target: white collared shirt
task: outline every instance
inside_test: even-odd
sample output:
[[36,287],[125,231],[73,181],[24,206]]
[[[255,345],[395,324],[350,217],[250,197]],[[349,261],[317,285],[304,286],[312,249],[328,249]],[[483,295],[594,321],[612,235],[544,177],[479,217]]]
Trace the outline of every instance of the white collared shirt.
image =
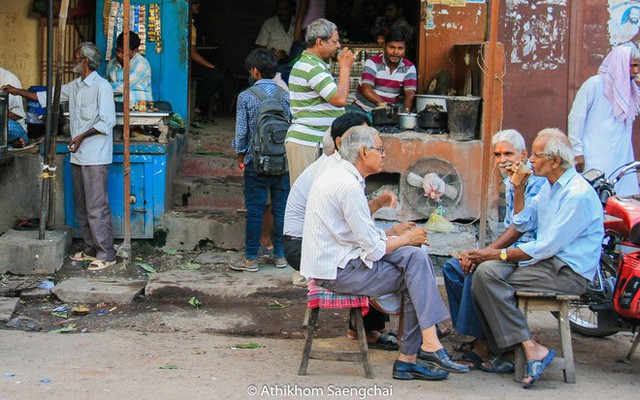
[[300,273],[306,277],[335,280],[338,268],[344,268],[350,260],[360,258],[369,267],[384,256],[386,251],[386,237],[377,229],[371,216],[364,190],[365,181],[356,168],[349,161],[342,160],[337,165],[326,169],[317,177],[309,193],[305,217],[302,245],[302,253]]
[[308,198],[312,186],[318,176],[326,169],[335,166],[342,160],[337,150],[330,156],[323,155],[303,171],[301,175],[297,178],[293,186],[291,187],[287,201],[285,213],[283,234],[294,237],[301,238],[303,235],[303,229]]
[[[113,145],[113,137],[112,130],[116,120],[112,86],[94,71],[84,79],[79,78],[61,87],[61,102],[69,101],[70,129],[72,138],[84,133],[93,128],[101,133],[85,138],[82,142],[77,152],[70,155],[72,164],[81,165],[104,165],[112,163]],[[38,92],[38,99],[42,106],[46,107],[46,92]]]
[[[23,99],[21,96],[9,95],[9,110],[22,118],[16,121],[26,129],[27,128],[25,118],[26,115],[24,109],[23,103]],[[0,68],[0,86],[11,85],[19,89],[23,88],[19,80],[14,74],[7,70]]]

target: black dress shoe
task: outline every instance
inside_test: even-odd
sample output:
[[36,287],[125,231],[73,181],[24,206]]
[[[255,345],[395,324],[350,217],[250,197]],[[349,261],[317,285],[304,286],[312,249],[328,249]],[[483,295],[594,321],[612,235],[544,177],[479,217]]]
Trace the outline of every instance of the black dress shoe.
[[465,373],[470,371],[469,367],[452,361],[445,349],[440,349],[435,352],[427,352],[420,349],[417,356],[417,363],[432,368],[438,368],[447,371],[457,373]]
[[393,371],[393,378],[401,380],[410,380],[414,379],[425,380],[441,380],[447,378],[449,374],[448,372],[440,370],[434,370],[424,366],[397,360],[394,364]]

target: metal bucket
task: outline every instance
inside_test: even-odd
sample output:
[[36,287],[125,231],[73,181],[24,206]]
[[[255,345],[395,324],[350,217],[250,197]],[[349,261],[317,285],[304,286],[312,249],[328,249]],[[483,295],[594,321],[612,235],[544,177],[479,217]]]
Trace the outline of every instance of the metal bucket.
[[471,96],[449,96],[446,98],[448,117],[448,126],[450,133],[450,138],[455,140],[466,141],[475,139],[477,135],[481,97]]

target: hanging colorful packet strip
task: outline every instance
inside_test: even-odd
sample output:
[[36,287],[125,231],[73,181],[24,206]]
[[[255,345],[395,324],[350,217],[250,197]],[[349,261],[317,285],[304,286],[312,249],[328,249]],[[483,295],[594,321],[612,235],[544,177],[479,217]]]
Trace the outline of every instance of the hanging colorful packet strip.
[[162,51],[161,36],[160,8],[160,5],[156,3],[157,4],[150,4],[149,7],[148,36],[148,40],[155,43],[156,52],[159,53]]
[[140,5],[138,13],[139,19],[137,29],[138,34],[140,39],[140,43],[139,52],[144,55],[146,52],[146,5]]
[[118,13],[120,9],[120,4],[115,2],[111,2],[108,20],[107,37],[107,51],[105,51],[105,59],[109,61],[112,57],[114,36],[114,30],[117,24]]

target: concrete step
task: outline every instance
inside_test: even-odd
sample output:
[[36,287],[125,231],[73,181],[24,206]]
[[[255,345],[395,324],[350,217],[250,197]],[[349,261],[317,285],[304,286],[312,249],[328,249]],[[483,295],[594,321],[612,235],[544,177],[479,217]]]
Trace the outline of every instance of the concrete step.
[[244,207],[243,180],[242,176],[218,177],[184,177],[178,177],[173,180],[173,190],[172,207],[179,207],[184,210],[236,210]]
[[189,139],[186,152],[192,154],[204,154],[215,155],[219,154],[236,156],[231,144],[232,138],[216,136],[206,135],[191,135]]
[[[175,270],[154,274],[150,277],[145,289],[145,300],[153,302],[180,302],[186,304],[191,297],[196,297],[205,306],[232,304],[253,304],[257,308],[267,309],[270,304],[284,303],[289,300],[294,300],[303,304],[306,296],[306,288],[295,287],[291,283],[292,268],[277,269],[271,265],[262,265],[260,271],[256,273],[232,271],[227,265],[218,264],[195,271]],[[229,263],[242,262],[240,258],[229,260]]]
[[242,176],[242,172],[238,167],[235,155],[221,154],[184,154],[181,160],[181,165],[179,171],[179,176],[208,177]]
[[167,231],[166,248],[178,250],[193,250],[209,243],[217,248],[226,249],[241,249],[244,245],[245,213],[234,211],[207,211],[173,210],[163,214],[161,223]]

